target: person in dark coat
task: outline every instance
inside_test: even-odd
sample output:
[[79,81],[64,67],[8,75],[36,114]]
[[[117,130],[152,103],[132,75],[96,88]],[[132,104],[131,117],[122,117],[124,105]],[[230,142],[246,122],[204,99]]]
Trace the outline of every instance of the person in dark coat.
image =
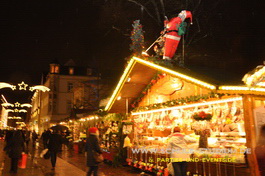
[[87,171],[87,176],[91,176],[93,172],[93,174],[94,176],[98,176],[98,164],[100,163],[97,163],[94,157],[94,152],[96,152],[100,154],[102,154],[99,144],[98,138],[99,132],[97,128],[95,127],[93,127],[88,130],[89,131],[89,135],[86,142],[85,150],[87,153],[87,165],[89,168],[88,173]]
[[56,165],[57,154],[60,149],[61,146],[63,142],[63,138],[62,137],[59,133],[58,131],[54,130],[52,134],[50,136],[48,140],[47,144],[51,157],[52,170],[54,170]]
[[32,146],[35,147],[36,145],[36,140],[38,139],[38,135],[34,129],[31,135],[32,135]]
[[26,144],[27,150],[29,145],[30,140],[31,130],[30,132],[27,128],[24,132],[24,139]]
[[22,131],[18,130],[16,131],[14,131],[12,137],[8,140],[7,145],[5,148],[8,154],[11,159],[11,166],[10,173],[17,173],[18,166],[18,162],[22,155],[22,152],[25,150],[24,145],[24,141]]
[[49,130],[46,130],[42,133],[41,138],[43,143],[44,149],[49,148],[47,146],[48,140],[50,137],[51,133],[51,129],[47,129]]

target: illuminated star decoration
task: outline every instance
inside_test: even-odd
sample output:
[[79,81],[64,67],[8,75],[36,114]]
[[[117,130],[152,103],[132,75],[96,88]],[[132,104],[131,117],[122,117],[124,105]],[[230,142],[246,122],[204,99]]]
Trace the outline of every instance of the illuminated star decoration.
[[51,90],[47,87],[42,85],[37,85],[29,88],[30,91],[39,90],[43,92],[49,91]]
[[0,89],[5,88],[12,88],[10,89],[15,90],[16,88],[17,87],[8,83],[2,82],[0,82]]
[[26,89],[28,85],[29,84],[26,84],[22,81],[19,85],[18,83],[19,87],[19,90],[26,90]]
[[16,106],[14,107],[20,107],[20,103],[18,102],[17,101],[14,105]]
[[15,110],[14,108],[14,112],[18,112],[20,111],[16,108]]

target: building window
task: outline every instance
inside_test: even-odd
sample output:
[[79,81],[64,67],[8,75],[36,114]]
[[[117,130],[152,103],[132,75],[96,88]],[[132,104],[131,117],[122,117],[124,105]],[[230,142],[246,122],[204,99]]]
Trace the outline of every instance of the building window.
[[74,74],[74,68],[69,68],[69,74],[72,75]]
[[68,92],[72,92],[73,88],[73,83],[68,83]]
[[50,69],[50,73],[59,73],[59,69],[60,69],[59,65],[51,65]]
[[55,67],[55,73],[59,73],[59,66],[57,64]]

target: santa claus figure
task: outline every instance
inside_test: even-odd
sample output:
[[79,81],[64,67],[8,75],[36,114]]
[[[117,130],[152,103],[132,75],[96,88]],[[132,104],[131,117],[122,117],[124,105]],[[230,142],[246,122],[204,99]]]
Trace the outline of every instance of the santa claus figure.
[[182,22],[184,22],[185,19],[190,18],[192,24],[192,15],[190,11],[182,10],[178,15],[178,16],[173,18],[168,21],[167,19],[165,22],[166,27],[165,41],[165,49],[163,57],[163,59],[171,60],[175,53],[181,38],[181,34],[178,33]]

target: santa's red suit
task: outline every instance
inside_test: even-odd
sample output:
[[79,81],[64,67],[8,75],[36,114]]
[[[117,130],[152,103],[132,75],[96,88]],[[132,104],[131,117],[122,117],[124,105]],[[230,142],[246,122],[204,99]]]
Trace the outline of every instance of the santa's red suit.
[[190,11],[182,10],[178,15],[178,17],[173,17],[175,18],[170,19],[170,21],[165,21],[166,28],[165,41],[165,49],[163,57],[163,59],[166,59],[171,60],[174,55],[178,46],[181,37],[182,36],[178,35],[178,29],[180,25],[186,18],[190,18],[192,22],[192,15]]

